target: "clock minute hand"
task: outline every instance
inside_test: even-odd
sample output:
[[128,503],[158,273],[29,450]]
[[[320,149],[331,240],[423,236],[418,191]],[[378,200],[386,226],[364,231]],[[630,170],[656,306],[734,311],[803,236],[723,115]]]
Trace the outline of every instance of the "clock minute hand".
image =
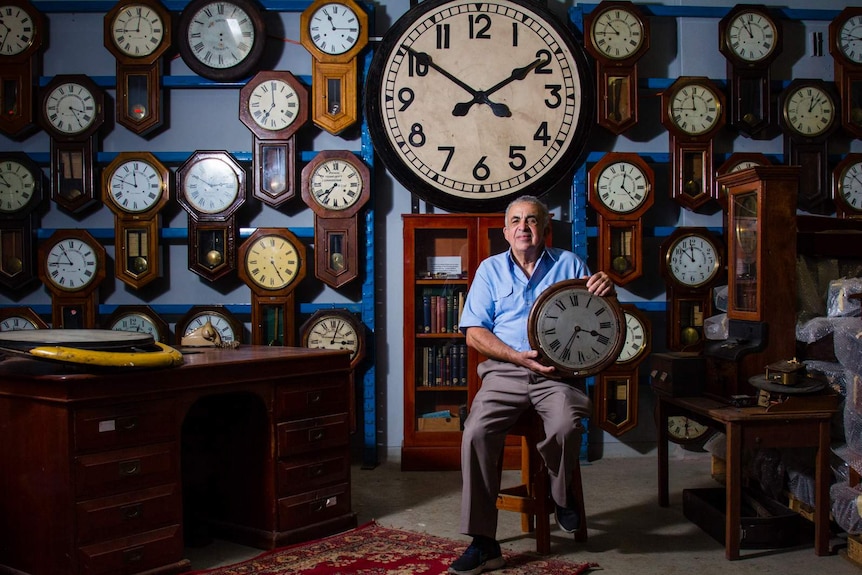
[[403,46],[404,49],[415,57],[418,64],[429,67],[435,70],[470,94],[475,97],[481,95],[481,93],[465,83],[446,70],[441,67],[433,61],[432,57],[428,54],[423,52],[418,52],[407,46]]
[[474,103],[485,103],[491,108],[496,117],[511,117],[511,112],[506,104],[493,102],[488,99],[489,96],[515,80],[524,80],[532,70],[544,62],[544,60],[539,58],[527,65],[513,70],[509,76],[489,89],[476,93],[471,101],[457,104],[453,110],[453,115],[458,116],[465,116]]

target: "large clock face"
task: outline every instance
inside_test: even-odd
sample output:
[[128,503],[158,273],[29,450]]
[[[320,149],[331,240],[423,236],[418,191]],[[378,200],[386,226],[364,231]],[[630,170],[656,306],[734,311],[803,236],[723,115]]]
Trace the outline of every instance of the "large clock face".
[[217,157],[204,157],[191,163],[184,175],[180,192],[191,207],[204,214],[216,214],[223,211],[233,204],[240,192],[240,182],[234,169],[225,161]]
[[281,290],[296,280],[301,266],[301,256],[291,241],[282,235],[273,234],[260,236],[248,247],[243,264],[249,279],[264,290]]
[[671,275],[676,281],[685,286],[693,288],[705,285],[713,280],[719,273],[720,258],[716,246],[707,238],[698,234],[691,233],[680,236],[668,252],[666,264]]
[[591,43],[606,57],[613,60],[624,60],[632,56],[642,45],[645,39],[643,26],[639,18],[633,13],[618,6],[614,6],[598,15],[593,21],[590,31]]
[[98,104],[94,96],[86,86],[73,82],[65,82],[56,86],[49,92],[44,100],[44,107],[43,114],[52,127],[62,134],[73,135],[86,131],[98,118]]
[[596,196],[600,202],[613,212],[623,214],[635,211],[646,201],[650,190],[650,183],[646,176],[639,166],[627,161],[619,161],[608,165],[599,175],[596,184]]
[[0,25],[3,29],[3,35],[0,41],[0,56],[13,56],[22,53],[30,47],[34,38],[36,24],[28,12],[19,6],[0,3]]
[[37,198],[33,196],[37,191],[37,184],[36,175],[27,167],[14,159],[1,159],[0,164],[0,214],[11,214],[21,211]]
[[48,281],[52,282],[59,289],[72,292],[81,290],[86,287],[97,278],[97,272],[100,265],[99,258],[93,247],[83,240],[75,237],[68,237],[61,240],[49,247],[46,253],[44,264]]
[[161,172],[149,163],[141,159],[135,159],[121,163],[110,173],[108,181],[110,199],[120,209],[128,213],[140,213],[148,210],[159,201],[166,189],[166,183],[162,180]]
[[130,3],[116,14],[111,26],[111,40],[118,49],[129,57],[138,58],[150,55],[162,44],[165,32],[164,25],[159,14],[149,6],[142,4]]
[[825,133],[831,128],[835,120],[835,106],[831,95],[816,85],[803,85],[793,90],[785,99],[783,113],[787,126],[799,135],[806,137],[815,137]]
[[763,61],[771,55],[777,45],[778,35],[775,24],[758,11],[744,11],[737,14],[729,23],[724,40],[731,51],[742,61],[752,63]]
[[455,211],[503,209],[512,198],[525,193],[541,195],[576,167],[593,120],[593,85],[581,45],[575,42],[570,31],[542,9],[525,0],[494,0],[476,3],[471,0],[426,0],[407,12],[387,32],[372,61],[366,89],[366,114],[374,147],[390,171],[406,188],[436,206]]
[[669,104],[670,108],[668,116],[681,131],[689,135],[700,135],[711,131],[720,121],[722,112],[719,98],[709,86],[697,83],[684,84],[673,93]]

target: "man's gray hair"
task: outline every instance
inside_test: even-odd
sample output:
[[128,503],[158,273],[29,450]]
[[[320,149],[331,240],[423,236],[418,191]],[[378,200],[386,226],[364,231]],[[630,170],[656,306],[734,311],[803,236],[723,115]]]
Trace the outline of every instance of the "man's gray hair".
[[543,229],[550,224],[550,214],[547,205],[537,197],[532,195],[523,195],[511,201],[506,208],[505,213],[505,225],[508,225],[508,214],[511,207],[516,204],[521,203],[530,203],[538,208],[541,227]]

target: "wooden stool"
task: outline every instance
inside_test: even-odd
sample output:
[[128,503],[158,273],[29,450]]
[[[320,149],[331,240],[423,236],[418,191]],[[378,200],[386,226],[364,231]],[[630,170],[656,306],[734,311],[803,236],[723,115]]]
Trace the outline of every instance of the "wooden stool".
[[[545,438],[542,420],[535,410],[531,408],[523,414],[507,434],[521,437],[521,484],[501,489],[497,498],[497,509],[522,513],[522,532],[536,532],[536,546],[538,554],[550,554],[550,515],[554,513],[555,505],[550,490],[550,481],[548,472],[536,445]],[[570,488],[575,500],[580,518],[579,528],[574,532],[574,538],[578,543],[588,540],[580,467],[578,462],[573,469]]]

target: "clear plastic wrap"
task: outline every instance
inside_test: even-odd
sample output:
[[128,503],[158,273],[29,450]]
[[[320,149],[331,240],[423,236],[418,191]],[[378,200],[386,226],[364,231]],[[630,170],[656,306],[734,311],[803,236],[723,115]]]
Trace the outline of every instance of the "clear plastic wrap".
[[704,332],[706,339],[713,340],[724,340],[728,338],[728,330],[727,313],[721,313],[707,318],[704,323]]
[[832,516],[837,524],[845,531],[849,534],[854,535],[862,533],[862,518],[859,511],[859,500],[862,493],[859,488],[850,486],[847,482],[835,482],[830,489],[830,495]]
[[814,343],[834,332],[834,320],[826,317],[815,317],[806,321],[797,323],[796,328],[796,340],[808,344]]
[[862,375],[862,318],[858,317],[851,317],[847,318],[835,318],[834,323],[835,327],[834,338],[834,349],[837,360],[847,369],[857,375]]
[[862,300],[848,297],[851,295],[862,293],[862,278],[845,278],[832,280],[829,284],[827,295],[827,315],[830,317],[839,317],[858,316],[862,315]]
[[720,312],[726,312],[728,307],[728,288],[727,284],[722,286],[719,286],[713,289],[713,301],[715,309]]
[[751,461],[750,472],[751,478],[757,481],[764,493],[776,500],[781,500],[784,489],[786,468],[780,450],[771,448],[756,450]]

